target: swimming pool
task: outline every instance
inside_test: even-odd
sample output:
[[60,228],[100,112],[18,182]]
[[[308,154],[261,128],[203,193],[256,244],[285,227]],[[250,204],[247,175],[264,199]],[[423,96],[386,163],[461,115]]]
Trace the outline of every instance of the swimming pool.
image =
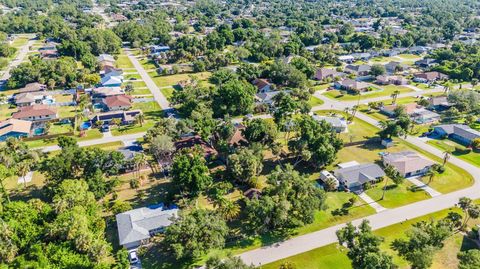
[[91,128],[92,124],[91,122],[87,121],[83,122],[80,124],[80,130],[85,130]]
[[42,103],[47,105],[51,105],[55,103],[55,101],[51,99],[46,99],[42,101]]
[[40,128],[36,128],[33,130],[33,134],[36,136],[43,135],[45,131],[45,128],[41,127]]
[[96,109],[103,109],[103,104],[99,103],[95,103],[97,104],[93,104],[93,108]]

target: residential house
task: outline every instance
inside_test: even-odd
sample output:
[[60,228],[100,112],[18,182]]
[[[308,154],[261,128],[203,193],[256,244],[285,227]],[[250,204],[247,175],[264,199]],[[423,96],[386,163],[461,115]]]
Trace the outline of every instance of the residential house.
[[36,104],[52,104],[55,102],[54,98],[50,95],[43,92],[26,92],[28,93],[24,93],[16,94],[13,99],[14,103],[19,107],[26,106],[30,106]]
[[234,128],[235,126],[234,132],[232,136],[228,141],[228,145],[231,147],[236,147],[243,146],[248,144],[248,142],[244,136],[243,133],[246,127],[243,125],[239,123],[240,124],[235,124]]
[[[136,142],[134,144],[129,146],[118,148],[116,151],[122,154],[124,158],[124,162],[121,169],[124,172],[128,172],[133,171],[137,168],[135,162],[134,164],[135,156],[143,152],[143,147]],[[140,169],[141,169],[145,167],[140,167]]]
[[8,138],[10,137],[19,138],[24,137],[28,137],[30,134],[32,123],[31,121],[20,120],[11,118],[7,120],[0,122],[0,141],[4,141]]
[[409,66],[396,61],[392,61],[384,65],[385,68],[388,73],[393,74],[399,72],[407,71],[410,67]]
[[371,66],[364,64],[360,65],[347,65],[344,70],[345,72],[350,74],[354,74],[358,76],[365,76],[369,75],[371,68]]
[[434,133],[439,136],[443,137],[447,137],[458,142],[458,143],[462,144],[466,146],[470,146],[474,139],[480,138],[480,132],[475,130],[471,128],[467,125],[457,124],[447,124],[445,125],[439,125],[434,127]]
[[332,126],[332,130],[336,132],[337,133],[342,133],[346,131],[347,129],[347,122],[344,118],[334,117],[322,116],[314,115],[312,116],[315,120],[320,121],[324,121],[331,125]]
[[58,118],[57,112],[56,108],[51,106],[40,104],[35,104],[31,106],[20,107],[18,111],[12,114],[12,118],[17,119],[37,122],[38,121],[48,121],[53,120]]
[[30,92],[34,92],[43,91],[47,89],[47,87],[46,85],[35,82],[36,83],[30,83],[26,84],[23,88],[19,88],[17,91],[17,94]]
[[396,85],[406,85],[408,84],[408,80],[405,78],[401,76],[394,76],[380,75],[376,77],[376,79],[375,83],[382,85],[387,85],[391,84]]
[[428,110],[423,107],[420,107],[415,110],[410,116],[413,121],[418,124],[425,124],[434,123],[440,121],[441,117],[439,114],[432,111]]
[[205,158],[208,158],[213,157],[218,155],[218,153],[214,148],[209,145],[199,136],[197,135],[193,135],[195,136],[190,136],[182,138],[174,143],[175,145],[176,150],[179,151],[183,149],[189,149],[197,147],[201,148],[203,150]]
[[322,81],[329,78],[332,79],[336,78],[337,77],[344,77],[345,75],[345,73],[339,72],[333,69],[327,68],[319,68],[318,70],[317,68],[314,78],[317,80]]
[[400,152],[392,153],[388,153],[382,156],[383,164],[386,166],[392,166],[404,177],[421,176],[426,174],[429,170],[435,163],[421,156],[417,153],[412,151],[402,151]]
[[123,81],[123,76],[115,76],[111,75],[113,76],[105,76],[101,78],[101,82],[100,84],[104,87],[119,87],[122,85]]
[[165,228],[169,226],[178,215],[179,208],[164,208],[163,205],[155,205],[157,206],[144,207],[138,208],[115,215],[116,217],[119,239],[119,244],[123,246],[127,249],[135,249],[154,235],[158,233],[163,232]]
[[125,93],[123,89],[119,87],[97,87],[99,88],[94,88],[92,91],[92,97],[95,99],[102,99],[109,96],[125,95]]
[[265,79],[256,79],[251,83],[257,88],[257,92],[260,93],[264,93],[268,92],[273,91],[273,85],[270,83]]
[[103,105],[104,104],[108,111],[129,110],[132,106],[132,97],[127,95],[113,95],[115,96],[111,96],[105,97],[102,101]]
[[338,56],[338,60],[341,62],[348,63],[352,63],[356,60],[355,59],[353,56],[349,55],[341,55],[343,56]]
[[437,61],[434,59],[429,58],[425,58],[420,60],[415,61],[415,65],[421,68],[423,68],[427,69],[432,67],[436,65],[437,65]]
[[101,125],[106,124],[110,124],[113,119],[120,119],[122,125],[125,125],[134,123],[137,115],[142,114],[142,110],[130,110],[128,111],[112,111],[98,114],[92,117],[91,120],[92,123],[96,125],[99,120]]
[[413,81],[423,83],[432,83],[439,80],[445,80],[449,78],[448,75],[446,75],[442,73],[435,71],[431,71],[433,72],[427,72],[414,74],[414,78]]
[[340,184],[346,188],[353,191],[361,190],[365,184],[378,182],[381,178],[385,176],[385,173],[379,165],[372,163],[366,163],[364,164],[355,164],[335,170],[334,173],[335,177],[339,180]]
[[40,57],[43,59],[54,59],[58,58],[59,54],[57,50],[43,50],[38,52],[40,52]]
[[116,13],[112,14],[111,17],[112,21],[116,22],[127,21],[128,19],[127,17],[122,14]]
[[427,47],[423,46],[414,46],[409,48],[409,52],[413,54],[417,54],[419,55],[425,53],[426,53],[430,50]]
[[107,54],[100,54],[97,58],[97,62],[98,62],[100,67],[103,68],[104,66],[115,67],[115,62],[116,62],[115,58],[111,55]]
[[429,104],[428,108],[435,111],[443,111],[449,109],[449,108],[454,105],[448,101],[448,97],[446,96],[437,96],[433,97],[430,97],[428,100]]
[[100,76],[102,77],[106,77],[113,76],[122,77],[123,79],[123,70],[121,69],[108,66],[107,66],[102,70],[100,72]]
[[255,98],[257,102],[257,104],[265,104],[270,106],[273,105],[274,101],[274,97],[280,93],[282,91],[272,91],[268,92],[256,93]]
[[338,89],[343,90],[359,92],[366,91],[370,86],[370,84],[363,82],[350,79],[343,79],[343,80],[335,82],[334,83],[334,87]]
[[401,107],[407,115],[410,115],[414,113],[417,108],[419,108],[418,104],[414,103],[409,103],[411,104],[401,105],[396,104],[388,105],[380,107],[380,112],[381,112],[391,117],[394,117],[396,113],[397,108]]

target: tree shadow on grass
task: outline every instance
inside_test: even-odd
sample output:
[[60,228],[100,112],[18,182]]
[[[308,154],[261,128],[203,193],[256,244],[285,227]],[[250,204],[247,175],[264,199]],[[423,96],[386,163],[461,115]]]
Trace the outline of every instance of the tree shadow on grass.
[[39,199],[44,201],[48,200],[47,199],[43,190],[43,186],[41,187],[34,185],[27,186],[25,189],[23,186],[9,192],[11,201],[24,201],[26,202],[31,199]]

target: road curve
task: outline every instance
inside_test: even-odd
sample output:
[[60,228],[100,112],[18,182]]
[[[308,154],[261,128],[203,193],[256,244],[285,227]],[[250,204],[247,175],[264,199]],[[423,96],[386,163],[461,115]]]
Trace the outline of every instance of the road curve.
[[[358,225],[364,219],[368,220],[374,230],[389,226],[410,219],[425,215],[455,206],[458,201],[461,197],[468,197],[474,199],[480,199],[480,168],[453,156],[448,160],[451,163],[470,173],[474,179],[474,184],[468,188],[460,190],[396,208],[387,210],[362,218],[352,221],[353,225]],[[336,231],[345,226],[346,223],[337,225],[311,233],[296,237],[271,245],[245,252],[238,255],[245,263],[257,266],[266,264],[308,251],[337,242]],[[409,136],[404,140],[430,153],[440,157],[443,156],[443,152],[436,148],[427,144],[417,137]],[[317,96],[326,102],[322,105],[316,107],[312,110],[331,109],[342,111],[345,107],[349,107],[353,105],[352,103],[342,103],[329,99],[324,96]],[[357,112],[357,117],[377,127],[379,122],[362,113]],[[422,92],[415,92],[415,95],[423,94],[433,92],[431,91],[426,91]]]

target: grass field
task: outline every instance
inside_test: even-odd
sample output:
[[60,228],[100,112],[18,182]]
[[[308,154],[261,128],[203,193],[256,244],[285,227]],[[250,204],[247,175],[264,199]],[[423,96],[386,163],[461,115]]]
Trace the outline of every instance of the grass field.
[[127,55],[118,55],[116,62],[117,67],[123,69],[130,68],[134,68],[133,64],[132,63],[128,57]]
[[[370,189],[366,191],[367,195],[371,197],[375,201],[376,201],[381,205],[386,208],[393,208],[405,205],[427,199],[432,198],[429,194],[424,191],[420,189],[411,189],[413,184],[406,180],[403,184],[396,186],[391,179],[385,177],[384,182],[380,182]],[[385,181],[387,181],[385,195],[383,200],[381,199],[383,194],[383,190],[385,186]]]
[[140,60],[139,61],[141,65],[142,65],[145,70],[153,70],[157,69],[157,68],[153,61],[152,61],[147,58],[144,59]]
[[323,100],[320,99],[314,96],[311,96],[309,102],[307,103],[311,104],[309,105],[313,107],[314,106],[322,105],[324,103]]
[[160,89],[160,90],[165,97],[169,100],[172,97],[175,90],[173,87],[169,87],[165,88],[166,87]]
[[206,72],[187,74],[181,74],[164,76],[160,76],[155,72],[150,72],[148,73],[154,81],[158,87],[173,86],[177,84],[181,81],[187,80],[191,78],[192,76],[196,78],[200,81],[204,81],[208,79],[211,75],[211,73],[210,72]]
[[393,85],[386,85],[388,86],[376,87],[384,89],[378,91],[374,91],[370,93],[359,95],[355,95],[349,94],[345,91],[333,90],[328,91],[323,94],[332,99],[343,101],[351,101],[367,99],[386,96],[390,96],[395,90],[399,90],[400,94],[414,91],[411,89],[406,87]]
[[17,111],[18,109],[15,107],[10,107],[10,105],[8,104],[3,104],[1,105],[0,106],[0,121],[6,120],[7,119],[11,117],[12,113]]
[[141,76],[139,74],[135,73],[136,74],[125,74],[124,76],[124,80],[126,81],[130,81],[141,80]]
[[135,87],[134,85],[133,90],[130,94],[131,95],[150,95],[152,94],[148,88],[149,87]]
[[[462,151],[467,149],[464,146],[457,143],[451,140],[431,140],[427,142],[427,143],[443,151],[447,150],[452,151],[452,155],[470,163],[476,166],[480,167],[480,152],[472,150],[468,153]],[[457,151],[456,148],[463,150],[461,151]]]
[[[288,261],[296,266],[296,268],[309,269],[337,268],[348,269],[352,268],[350,261],[346,254],[346,249],[335,243],[300,254],[262,266],[261,269],[278,269],[284,263]],[[375,234],[383,237],[385,241],[381,244],[381,249],[394,256],[394,262],[398,265],[400,269],[407,269],[409,267],[406,261],[396,255],[389,247],[393,240],[399,238],[403,238],[406,231],[410,229],[412,224],[422,221],[429,221],[433,219],[437,220],[445,217],[451,211],[460,211],[456,209],[447,209],[393,225],[374,231]],[[435,254],[434,263],[431,269],[449,269],[458,267],[458,261],[455,255],[460,251],[464,251],[470,249],[475,248],[475,243],[461,234],[457,233],[448,238],[444,246],[439,252]],[[470,227],[480,222],[477,220],[468,222]]]

